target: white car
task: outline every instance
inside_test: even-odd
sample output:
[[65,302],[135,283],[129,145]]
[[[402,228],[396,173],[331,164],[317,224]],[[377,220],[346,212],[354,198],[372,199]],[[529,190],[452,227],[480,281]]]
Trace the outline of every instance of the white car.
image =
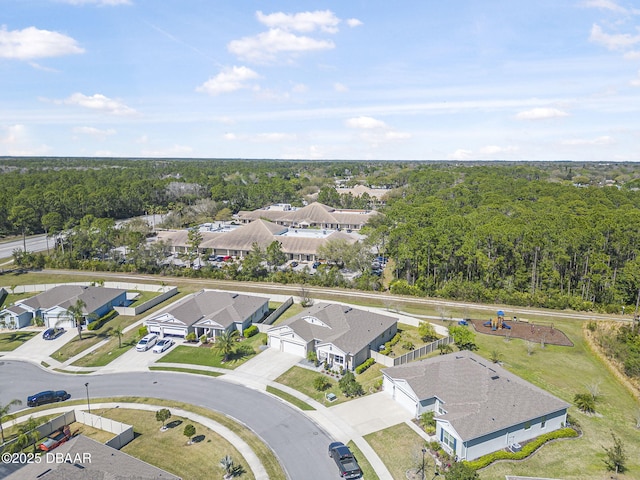
[[156,344],[158,340],[158,336],[154,334],[148,334],[140,340],[136,346],[136,350],[142,352],[146,351],[151,348]]
[[153,353],[161,353],[168,349],[175,343],[174,340],[168,338],[164,338],[164,339],[159,340],[152,350]]

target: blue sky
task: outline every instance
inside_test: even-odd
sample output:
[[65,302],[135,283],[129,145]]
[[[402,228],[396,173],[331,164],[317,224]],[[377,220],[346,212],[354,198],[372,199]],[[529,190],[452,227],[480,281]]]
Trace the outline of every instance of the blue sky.
[[404,2],[365,0],[314,2],[303,1],[137,0],[0,0],[0,155],[256,158],[294,159],[515,160],[640,161],[640,3],[625,0],[472,0]]

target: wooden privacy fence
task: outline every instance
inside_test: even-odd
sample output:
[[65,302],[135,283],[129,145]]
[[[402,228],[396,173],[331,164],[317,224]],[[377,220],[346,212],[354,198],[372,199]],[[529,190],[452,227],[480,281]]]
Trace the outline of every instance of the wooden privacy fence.
[[416,360],[429,354],[438,349],[439,345],[446,345],[454,343],[453,337],[448,336],[423,346],[414,350],[412,350],[400,356],[395,357],[387,356],[373,350],[370,350],[370,355],[376,362],[388,367],[396,366],[408,363]]

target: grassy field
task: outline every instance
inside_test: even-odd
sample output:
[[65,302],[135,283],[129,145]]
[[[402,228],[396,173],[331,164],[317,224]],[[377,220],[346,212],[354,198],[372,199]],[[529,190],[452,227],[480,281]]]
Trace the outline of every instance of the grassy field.
[[[255,478],[244,459],[232,444],[213,431],[188,419],[172,416],[167,423],[171,427],[164,432],[160,432],[160,423],[156,421],[154,412],[118,408],[94,412],[99,415],[134,426],[136,438],[121,449],[121,451],[179,476],[185,480],[197,480],[208,478],[222,477],[223,470],[218,464],[220,459],[229,454],[237,464],[244,466],[246,472],[241,478],[250,480]],[[187,445],[187,438],[183,434],[184,426],[191,423],[197,429],[192,445]]]
[[0,352],[4,351],[5,352],[14,350],[33,337],[40,332],[24,331],[11,331],[13,332],[4,333],[0,334]]
[[379,480],[379,478],[375,471],[360,450],[352,440],[347,445],[353,454],[357,461],[361,469],[363,474],[363,478],[367,480]]
[[[399,479],[406,478],[406,474],[407,470],[417,467],[422,458],[422,454],[421,450],[425,444],[424,440],[407,425],[403,423],[386,429],[366,435],[364,438],[372,447],[376,451],[394,479]],[[433,466],[433,461],[429,455],[425,458]],[[433,468],[426,468],[426,472],[433,471]]]
[[187,373],[216,377],[222,375],[221,373],[204,370],[186,368],[172,367],[168,367],[150,366],[148,370],[155,371],[167,371]]
[[266,391],[276,396],[277,396],[302,410],[306,410],[307,411],[316,409],[307,403],[288,393],[274,387],[268,385],[266,388]]
[[157,363],[181,363],[231,369],[235,368],[242,364],[254,356],[260,351],[259,348],[263,344],[266,334],[260,333],[249,338],[236,342],[236,352],[231,354],[228,361],[222,362],[223,358],[219,351],[212,346],[185,346],[181,345],[177,346],[166,355],[159,359]]

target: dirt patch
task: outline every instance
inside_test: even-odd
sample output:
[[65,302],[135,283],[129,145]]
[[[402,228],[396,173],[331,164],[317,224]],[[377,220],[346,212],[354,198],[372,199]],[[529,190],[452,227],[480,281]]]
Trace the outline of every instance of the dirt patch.
[[547,344],[563,346],[573,346],[573,342],[560,330],[551,325],[544,324],[539,325],[534,323],[515,321],[517,322],[506,320],[505,324],[512,328],[498,328],[493,330],[491,326],[485,326],[486,321],[470,319],[468,321],[478,333],[501,336],[505,337],[518,338],[537,343],[543,342]]

